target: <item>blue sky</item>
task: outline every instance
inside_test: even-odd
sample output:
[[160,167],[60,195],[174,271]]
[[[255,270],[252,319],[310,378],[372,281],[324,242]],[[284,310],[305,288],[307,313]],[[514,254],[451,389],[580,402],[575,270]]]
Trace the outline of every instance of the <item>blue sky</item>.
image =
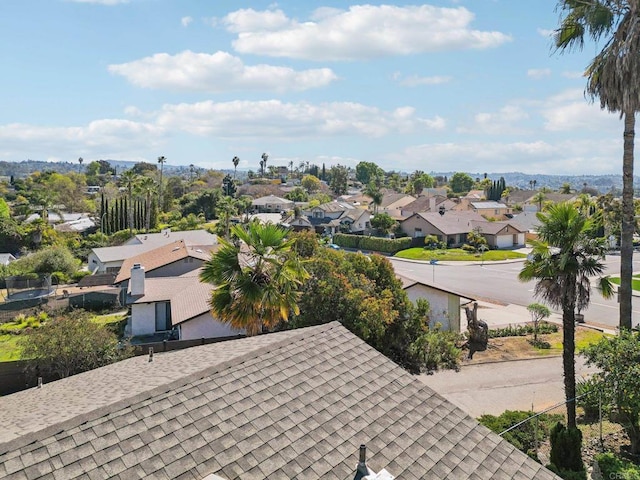
[[261,153],[268,152],[271,166],[305,162],[354,166],[360,161],[373,161],[386,170],[494,172],[517,171],[544,174],[621,174],[622,125],[617,115],[607,114],[584,99],[585,79],[580,75],[598,48],[588,44],[583,52],[554,54],[550,34],[560,18],[554,0],[459,0],[350,3],[339,1],[310,1],[252,2],[185,0],[3,0],[0,6],[0,56],[4,66],[0,81],[0,160],[17,161],[28,159],[64,161],[111,159],[154,162],[162,154],[170,165],[195,165],[206,168],[232,168],[232,157],[241,157],[240,168],[258,169]]

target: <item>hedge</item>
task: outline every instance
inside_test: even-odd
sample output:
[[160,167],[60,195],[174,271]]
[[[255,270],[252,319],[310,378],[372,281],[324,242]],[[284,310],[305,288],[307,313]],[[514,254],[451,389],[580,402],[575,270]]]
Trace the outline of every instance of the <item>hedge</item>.
[[356,249],[394,254],[401,250],[410,248],[412,240],[410,237],[391,239],[377,237],[343,234],[335,234],[332,242],[344,248]]

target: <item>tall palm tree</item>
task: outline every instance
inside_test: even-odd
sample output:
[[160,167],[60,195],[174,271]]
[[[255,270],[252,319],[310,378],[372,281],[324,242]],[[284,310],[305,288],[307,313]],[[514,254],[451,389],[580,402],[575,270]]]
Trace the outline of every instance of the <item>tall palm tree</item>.
[[83,158],[81,157],[80,156],[78,160],[79,164],[79,173],[81,173],[82,164],[83,162]]
[[236,175],[237,167],[240,161],[239,157],[238,156],[234,156],[232,160],[232,162],[234,166],[234,179],[236,179]]
[[127,203],[127,216],[129,227],[129,231],[131,235],[133,232],[133,226],[134,222],[133,215],[133,198],[137,185],[139,179],[139,175],[135,173],[132,169],[124,171],[120,176],[121,185],[126,189],[128,202]]
[[631,329],[632,313],[632,276],[634,219],[633,186],[635,112],[640,111],[640,15],[640,3],[634,0],[560,0],[558,6],[563,16],[554,37],[555,43],[560,51],[583,48],[586,36],[597,42],[604,39],[604,46],[587,67],[585,74],[587,78],[586,94],[593,100],[598,97],[602,109],[618,113],[624,120],[623,147],[623,176],[620,283],[619,293],[620,315],[619,322],[620,328]]
[[374,207],[374,214],[378,214],[378,209],[382,202],[384,197],[384,194],[374,180],[367,185],[367,186],[364,192],[367,195],[372,198],[372,203]]
[[220,239],[221,248],[204,264],[200,277],[201,281],[215,285],[210,300],[213,315],[236,328],[244,328],[249,336],[260,333],[263,327],[272,327],[283,321],[287,321],[290,313],[299,314],[298,299],[298,288],[309,275],[295,255],[291,255],[292,241],[285,239],[288,231],[274,224],[263,224],[252,222],[246,226],[234,225],[230,232],[240,240],[237,244],[224,239]]
[[538,229],[539,240],[532,242],[533,246],[531,257],[526,260],[519,275],[521,281],[537,280],[533,294],[553,307],[562,310],[563,328],[563,367],[568,428],[576,428],[575,407],[575,366],[574,362],[575,348],[575,313],[586,309],[590,301],[591,293],[591,277],[598,277],[602,295],[608,297],[612,294],[612,288],[608,277],[601,277],[604,270],[603,260],[606,250],[604,239],[590,236],[593,225],[591,221],[581,215],[575,205],[567,202],[550,206],[547,212],[536,214],[541,223]]
[[136,192],[140,194],[145,200],[145,233],[148,233],[150,229],[151,218],[152,202],[153,197],[157,192],[157,183],[150,177],[145,176],[140,178],[136,185]]
[[538,212],[542,211],[543,202],[546,200],[546,195],[542,192],[538,192],[531,198],[531,202],[532,202],[538,205]]
[[261,156],[262,161],[261,162],[262,175],[264,178],[264,175],[267,163],[268,157],[269,156],[265,153],[264,152]]
[[157,160],[157,161],[160,165],[160,169],[159,192],[159,199],[158,206],[161,212],[162,210],[163,212],[163,166],[166,161],[166,157],[164,156],[159,156]]

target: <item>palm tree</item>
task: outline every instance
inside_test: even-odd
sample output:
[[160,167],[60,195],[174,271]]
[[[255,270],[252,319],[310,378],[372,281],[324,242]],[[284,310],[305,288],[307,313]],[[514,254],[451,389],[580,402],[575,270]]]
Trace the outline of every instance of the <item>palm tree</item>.
[[542,204],[546,199],[546,195],[542,192],[538,192],[531,198],[531,202],[532,202],[538,205],[538,212],[542,211]]
[[384,194],[376,183],[372,180],[367,186],[364,192],[367,195],[372,198],[372,203],[374,207],[374,214],[377,214],[378,208],[381,204],[384,198]]
[[163,166],[167,159],[163,156],[159,156],[157,160],[157,161],[160,165],[160,169],[159,192],[159,199],[158,206],[161,212],[162,210],[163,212]]
[[234,180],[236,179],[236,175],[237,167],[240,161],[239,157],[238,156],[234,156],[232,160],[232,162],[234,166]]
[[83,158],[81,157],[80,156],[78,160],[79,164],[79,173],[81,173],[82,164],[83,162]]
[[622,204],[621,261],[619,296],[620,312],[619,327],[631,329],[632,313],[632,276],[634,220],[633,185],[635,112],[640,111],[640,23],[640,4],[635,0],[560,0],[558,6],[564,15],[555,34],[555,44],[560,51],[583,48],[586,36],[595,41],[606,40],[603,47],[584,72],[587,78],[586,92],[592,101],[598,98],[602,109],[618,113],[624,120],[623,147],[623,181]]
[[128,199],[127,206],[127,215],[129,227],[130,235],[133,231],[133,200],[134,192],[136,188],[139,177],[132,169],[124,171],[121,175],[120,178],[122,185],[126,190]]
[[136,185],[136,190],[140,195],[144,197],[145,201],[145,233],[148,233],[150,229],[151,217],[152,198],[157,192],[157,185],[155,181],[150,177],[144,177],[140,178]]
[[240,206],[238,201],[230,196],[222,196],[218,201],[216,205],[216,213],[218,218],[223,221],[225,226],[224,230],[225,238],[229,238],[229,228],[230,220],[232,216],[237,214]]
[[538,229],[539,240],[532,242],[533,246],[531,257],[526,260],[519,275],[521,281],[537,280],[533,294],[553,307],[562,310],[563,328],[563,366],[568,428],[575,428],[575,366],[574,362],[575,348],[575,312],[585,310],[590,302],[591,288],[590,277],[598,276],[600,290],[605,297],[611,296],[612,290],[608,277],[600,277],[604,270],[604,265],[601,261],[604,257],[606,250],[604,239],[590,237],[593,225],[590,220],[582,216],[573,204],[566,202],[550,206],[547,212],[536,214],[541,223]]
[[265,153],[264,152],[261,156],[262,161],[260,163],[262,171],[262,175],[264,178],[264,175],[267,163],[268,155]]
[[231,233],[239,239],[238,245],[225,239],[220,239],[221,248],[204,264],[200,277],[201,281],[215,285],[210,300],[213,315],[236,328],[244,328],[249,336],[261,333],[263,326],[272,327],[283,321],[287,322],[290,312],[299,314],[298,299],[298,288],[309,275],[291,251],[293,242],[285,239],[288,231],[276,225],[252,222],[245,227],[235,224],[231,229]]

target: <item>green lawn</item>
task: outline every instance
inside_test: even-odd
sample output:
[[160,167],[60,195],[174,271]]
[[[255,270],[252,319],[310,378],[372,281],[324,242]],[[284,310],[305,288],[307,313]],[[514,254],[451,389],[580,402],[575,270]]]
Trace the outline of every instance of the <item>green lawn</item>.
[[396,253],[395,257],[418,260],[431,261],[429,260],[450,261],[493,261],[524,258],[527,256],[521,253],[507,250],[491,250],[487,251],[482,254],[478,253],[470,253],[460,249],[431,250],[427,250],[423,248],[417,247],[401,251]]
[[[640,275],[634,275],[632,281],[632,289],[635,290],[640,291]],[[620,278],[618,277],[611,277],[610,279],[612,283],[617,284],[615,285],[620,285]]]

